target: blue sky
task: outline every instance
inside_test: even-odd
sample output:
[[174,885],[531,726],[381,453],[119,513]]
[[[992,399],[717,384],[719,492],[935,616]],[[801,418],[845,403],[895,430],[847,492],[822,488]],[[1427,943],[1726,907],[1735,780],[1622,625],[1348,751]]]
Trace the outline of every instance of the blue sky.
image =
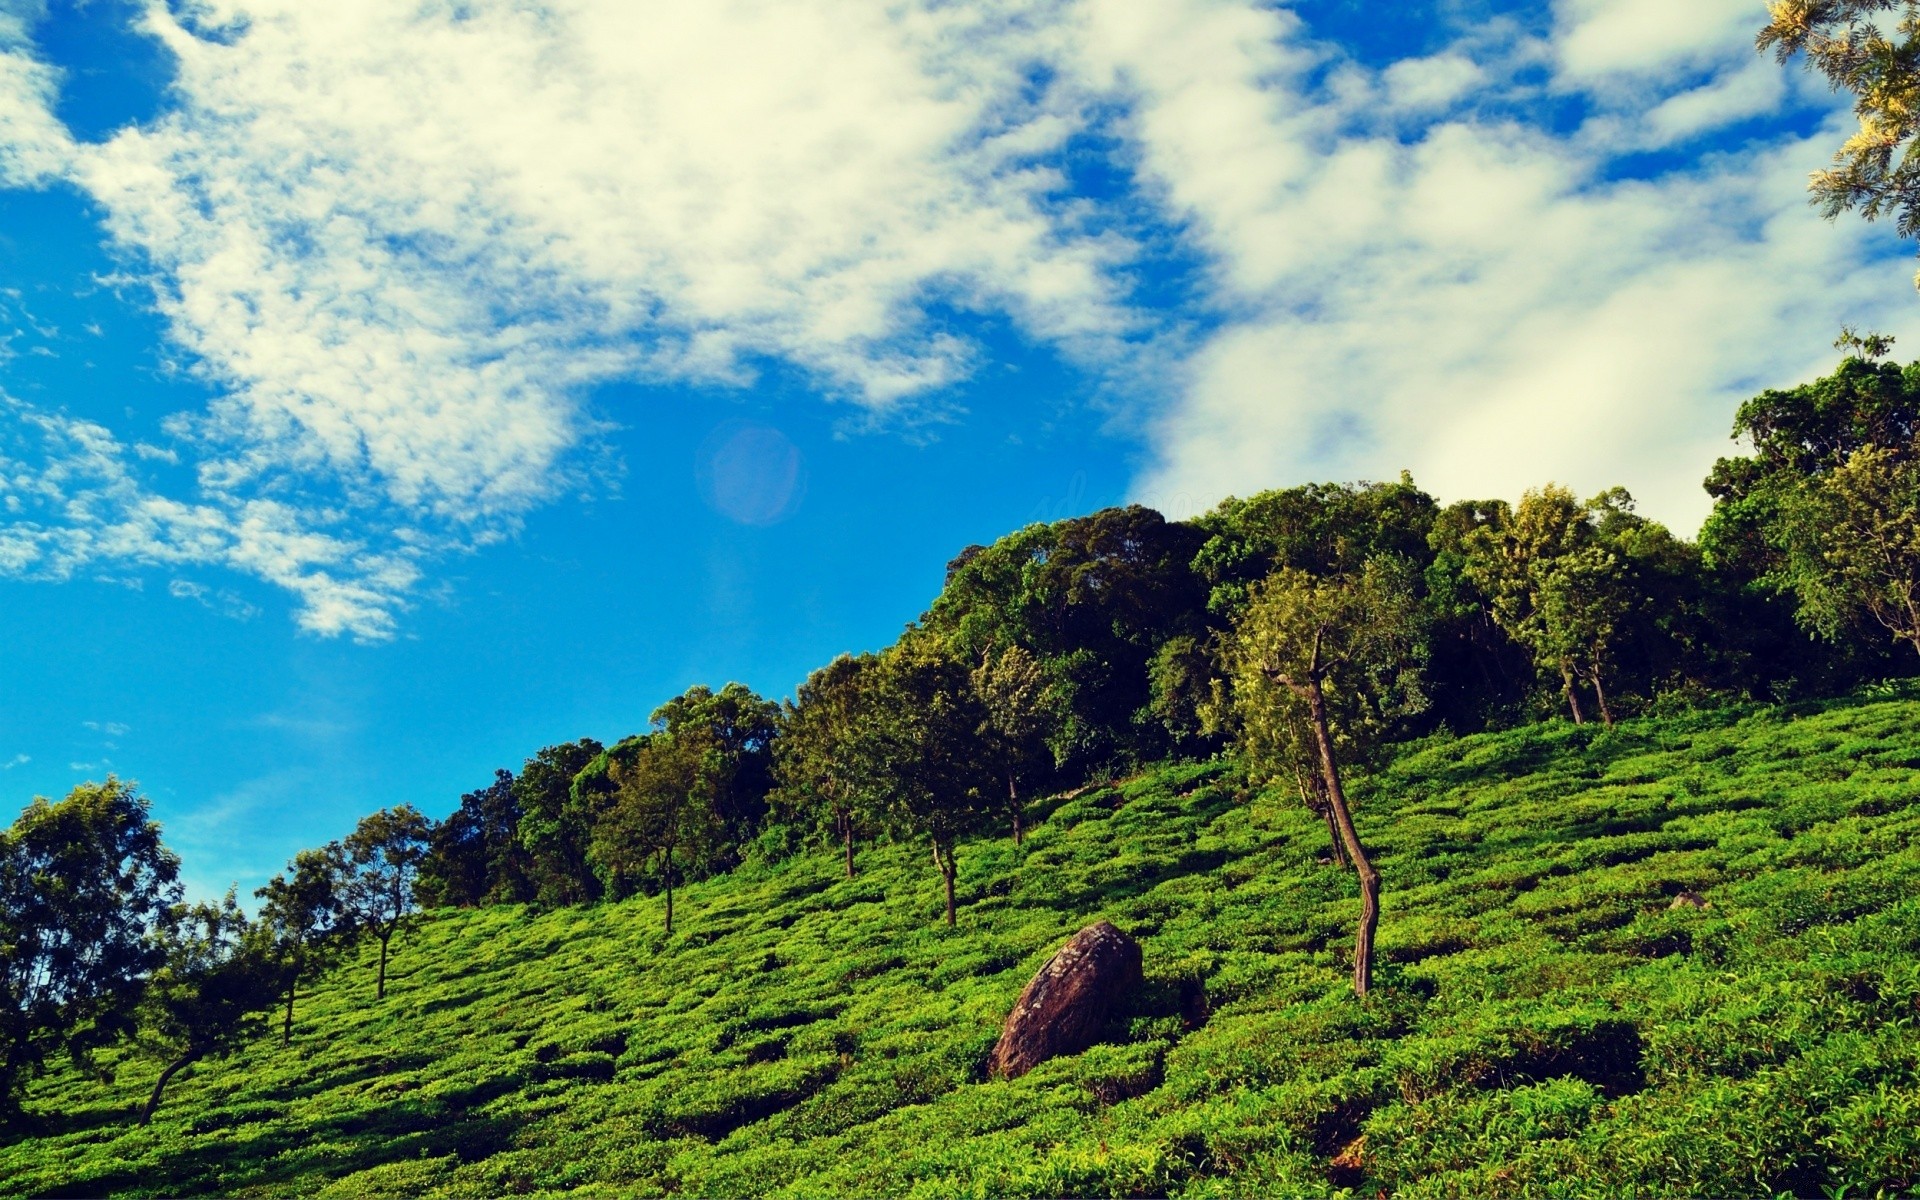
[[1906,248],[1858,221],[1824,224],[1804,204],[1804,180],[1840,140],[1845,114],[1822,88],[1751,53],[1763,6],[1746,0],[1584,0],[1378,4],[1236,0],[922,0],[861,10],[828,0],[462,2],[0,0],[0,765],[0,798],[16,804],[113,771],[142,782],[199,891],[248,887],[374,807],[408,800],[434,814],[547,742],[635,731],[655,704],[690,684],[738,679],[778,696],[835,653],[884,645],[929,602],[954,551],[1024,524],[1136,499],[1186,517],[1230,494],[1310,480],[1415,476],[1448,500],[1560,480],[1586,492],[1622,482],[1684,533],[1705,513],[1699,486],[1742,396],[1825,369],[1841,322],[1920,337]]

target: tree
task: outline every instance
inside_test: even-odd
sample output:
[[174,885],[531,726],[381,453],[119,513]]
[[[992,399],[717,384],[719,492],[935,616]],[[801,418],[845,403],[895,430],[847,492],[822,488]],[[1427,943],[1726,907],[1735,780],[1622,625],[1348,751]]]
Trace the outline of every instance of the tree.
[[1357,575],[1319,578],[1297,569],[1282,570],[1257,588],[1236,629],[1234,648],[1234,701],[1243,727],[1250,732],[1248,758],[1255,771],[1272,779],[1293,771],[1300,763],[1297,747],[1310,734],[1312,760],[1324,786],[1324,798],[1361,887],[1362,912],[1355,944],[1353,988],[1364,997],[1371,985],[1374,934],[1378,924],[1381,881],[1357,833],[1342,782],[1341,762],[1381,737],[1394,717],[1418,712],[1425,704],[1419,669],[1424,655],[1422,614],[1411,584],[1412,568],[1406,561],[1380,557],[1367,563]]
[[1428,537],[1439,513],[1435,501],[1404,474],[1396,483],[1314,484],[1262,492],[1245,499],[1230,498],[1192,523],[1206,536],[1192,563],[1207,589],[1208,610],[1229,626],[1250,602],[1260,584],[1279,570],[1292,568],[1323,576],[1355,574],[1372,558],[1388,555],[1419,562],[1426,558]]
[[349,868],[338,889],[348,929],[374,936],[380,943],[376,998],[383,999],[393,935],[409,925],[416,911],[414,882],[427,851],[430,822],[412,806],[404,804],[376,812],[362,819],[341,846]]
[[976,825],[997,782],[986,764],[979,735],[987,716],[973,689],[969,671],[940,640],[912,632],[882,656],[876,680],[877,700],[861,733],[873,741],[865,756],[884,771],[891,784],[896,819],[907,832],[928,838],[944,887],[946,925],[956,925],[957,841]]
[[1152,757],[1165,750],[1150,709],[1149,661],[1168,638],[1204,633],[1204,591],[1190,564],[1205,535],[1142,506],[1127,506],[1047,525],[1032,525],[983,548],[970,548],[950,564],[947,584],[918,627],[949,642],[957,656],[972,663],[1017,644],[1041,661],[1051,693],[1048,745],[1063,768],[1085,770],[1126,757]]
[[696,726],[675,733],[662,730],[649,735],[629,764],[615,763],[611,773],[616,786],[614,803],[596,829],[589,853],[606,877],[608,892],[625,894],[629,882],[650,873],[665,891],[665,932],[671,936],[674,916],[674,882],[682,867],[679,856],[686,852],[700,853],[721,829],[714,806],[722,750],[709,732]]
[[[1808,68],[1825,76],[1834,90],[1852,93],[1858,128],[1835,155],[1833,169],[1815,172],[1810,182],[1811,201],[1830,220],[1855,209],[1870,221],[1892,216],[1900,237],[1920,235],[1920,156],[1914,153],[1914,139],[1920,129],[1920,6],[1912,0],[1771,0],[1768,21],[1757,37],[1758,50],[1772,50],[1782,64],[1804,51]],[[1890,35],[1876,16],[1896,12],[1901,14]]]
[[1046,763],[1046,736],[1049,726],[1050,682],[1039,660],[1017,644],[990,654],[971,672],[971,683],[985,713],[981,731],[990,755],[997,760],[1006,783],[1007,804],[1016,846],[1023,842],[1023,801],[1020,788],[1023,779]]
[[1856,449],[1844,463],[1805,488],[1782,514],[1793,579],[1807,625],[1834,639],[1863,612],[1891,635],[1920,651],[1920,462],[1885,447]]
[[269,929],[255,926],[238,907],[231,888],[220,903],[180,906],[161,927],[159,944],[164,960],[152,977],[145,1002],[139,1046],[164,1064],[138,1119],[147,1125],[168,1083],[183,1069],[196,1062],[230,1054],[266,1029],[266,1015],[287,986],[294,967],[278,953]]
[[842,655],[811,674],[799,688],[795,703],[786,710],[775,748],[776,801],[785,814],[824,829],[842,846],[846,878],[855,877],[855,839],[871,832],[885,808],[885,793],[869,755],[874,740],[868,735],[874,707],[874,673],[879,661],[874,655]]
[[471,907],[483,904],[525,902],[535,893],[528,872],[528,855],[520,837],[521,806],[512,771],[497,768],[490,786],[464,794],[456,811],[434,826],[430,834],[428,854],[421,867],[420,891],[422,903],[429,906],[451,905]]
[[299,851],[286,870],[254,893],[261,901],[260,924],[286,967],[283,1045],[290,1044],[296,994],[299,981],[324,969],[341,951],[347,918],[340,889],[349,870],[344,848],[337,841],[324,848]]
[[602,891],[586,854],[591,835],[591,815],[574,804],[573,780],[605,749],[597,740],[586,738],[543,748],[525,762],[513,788],[521,809],[520,838],[528,856],[528,869],[538,903],[557,905],[585,903],[598,899]]
[[1465,575],[1492,599],[1492,618],[1502,630],[1531,651],[1538,670],[1558,672],[1564,699],[1576,724],[1585,722],[1577,681],[1583,680],[1594,690],[1604,721],[1614,723],[1605,681],[1610,655],[1622,624],[1630,615],[1636,597],[1627,562],[1600,538],[1597,520],[1617,510],[1631,511],[1631,498],[1618,488],[1582,506],[1566,488],[1552,485],[1526,493],[1517,509],[1498,511],[1464,538]]
[[164,960],[151,932],[178,899],[178,859],[162,845],[159,826],[149,819],[149,804],[132,785],[110,776],[104,784],[84,783],[56,804],[38,797],[0,838],[0,1115],[16,1115],[23,1087],[54,1053],[64,1050],[82,1067],[90,1064],[92,1051],[131,1032],[148,974]]
[[743,684],[729,683],[718,692],[699,684],[653,711],[652,726],[675,736],[691,732],[707,742],[715,757],[711,765],[711,808],[715,827],[701,843],[702,860],[688,865],[704,874],[737,866],[741,849],[757,834],[766,815],[768,794],[773,786],[773,744],[778,730],[780,706],[757,695]]
[[1875,625],[1920,652],[1920,467],[1920,362],[1904,368],[1855,356],[1843,361],[1833,375],[1793,389],[1767,391],[1741,407],[1734,434],[1750,441],[1751,456],[1719,460],[1707,484],[1717,503],[1701,537],[1709,556],[1754,573],[1764,587],[1795,598],[1800,625],[1831,642],[1846,644],[1856,627]]

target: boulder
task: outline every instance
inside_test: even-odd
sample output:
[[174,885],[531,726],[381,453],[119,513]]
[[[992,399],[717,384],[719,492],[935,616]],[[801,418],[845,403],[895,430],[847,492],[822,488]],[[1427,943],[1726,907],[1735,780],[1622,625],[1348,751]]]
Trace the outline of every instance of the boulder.
[[1142,982],[1142,950],[1135,939],[1103,920],[1080,931],[1035,975],[1016,1001],[989,1059],[991,1075],[1015,1079],[1050,1058],[1082,1052],[1097,1041]]

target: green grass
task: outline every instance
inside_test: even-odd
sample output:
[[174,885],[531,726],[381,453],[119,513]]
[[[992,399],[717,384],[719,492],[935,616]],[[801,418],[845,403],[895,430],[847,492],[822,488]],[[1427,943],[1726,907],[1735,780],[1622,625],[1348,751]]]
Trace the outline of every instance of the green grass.
[[[130,1122],[158,1068],[129,1060],[112,1084],[59,1073],[30,1093],[46,1128],[0,1148],[0,1190],[15,1194],[634,1195],[954,1196],[1395,1194],[1399,1196],[1905,1194],[1920,1180],[1920,705],[1898,697],[1795,710],[1699,712],[1601,730],[1556,724],[1412,746],[1353,791],[1387,886],[1377,993],[1363,1005],[1345,990],[1357,892],[1349,876],[1320,862],[1326,832],[1288,795],[1241,796],[1224,765],[1178,765],[1050,805],[1023,850],[996,839],[963,846],[960,929],[939,928],[939,881],[922,846],[871,849],[851,882],[825,852],[686,888],[680,931],[663,938],[658,900],[543,913],[511,908],[437,915],[400,948],[388,1001],[376,1005],[364,963],[338,972],[302,1003],[293,1046],[268,1042],[176,1081],[149,1129]],[[1016,993],[1064,937],[1103,916],[1143,939],[1150,986],[1126,1038],[1007,1082],[984,1080],[981,1064]],[[1682,889],[1702,894],[1711,908],[1669,907]]]

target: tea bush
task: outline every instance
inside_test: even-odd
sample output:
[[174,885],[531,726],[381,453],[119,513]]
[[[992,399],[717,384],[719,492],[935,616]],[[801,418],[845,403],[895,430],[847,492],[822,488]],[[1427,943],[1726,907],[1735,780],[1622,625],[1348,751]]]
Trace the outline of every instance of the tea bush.
[[[149,1128],[131,1121],[157,1068],[128,1058],[110,1083],[69,1071],[48,1076],[28,1096],[38,1124],[0,1147],[0,1189],[11,1195],[644,1196],[1262,1196],[1343,1192],[1366,1196],[1903,1195],[1920,1182],[1920,702],[1897,695],[1791,708],[1665,713],[1606,730],[1557,723],[1409,746],[1353,786],[1361,827],[1387,882],[1376,993],[1362,1004],[1348,993],[1346,959],[1359,900],[1351,875],[1326,862],[1326,829],[1287,794],[1245,794],[1230,762],[1179,763],[1045,805],[1023,848],[991,840],[961,846],[961,927],[941,928],[939,884],[922,845],[871,847],[851,881],[832,852],[750,865],[685,889],[670,940],[654,899],[544,912],[513,906],[434,913],[398,954],[386,1003],[375,1003],[369,959],[335,970],[303,1002],[290,1047],[273,1038],[177,1078]],[[1113,1042],[1006,1083],[982,1072],[999,1024],[1027,979],[1074,930],[1103,917],[1144,943],[1148,984]]]

